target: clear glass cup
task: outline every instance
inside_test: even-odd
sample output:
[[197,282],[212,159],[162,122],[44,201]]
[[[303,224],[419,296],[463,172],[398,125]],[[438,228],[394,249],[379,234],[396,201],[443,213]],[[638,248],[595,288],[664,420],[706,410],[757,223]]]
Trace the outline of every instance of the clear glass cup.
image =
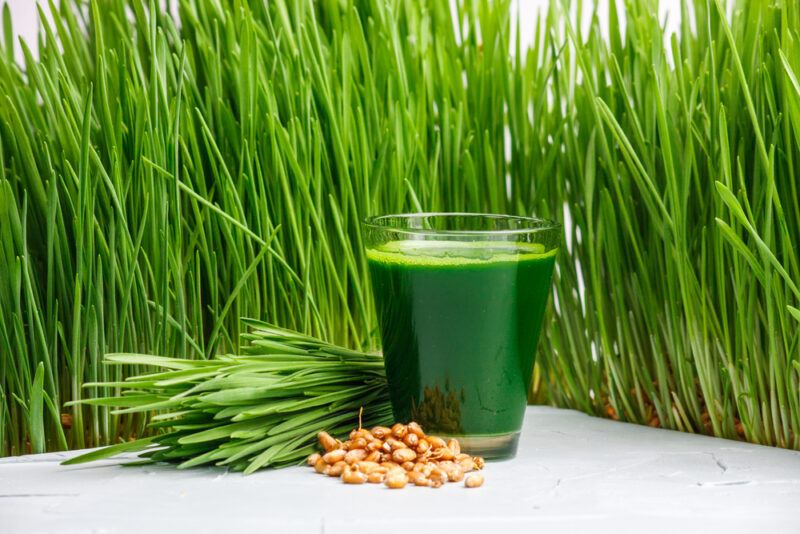
[[550,292],[556,252],[561,242],[561,226],[553,221],[517,216],[460,213],[418,213],[377,216],[366,219],[363,228],[374,298],[379,318],[385,364],[394,414],[397,421],[417,421],[430,433],[459,439],[465,451],[488,458],[514,457],[524,416],[538,339]]

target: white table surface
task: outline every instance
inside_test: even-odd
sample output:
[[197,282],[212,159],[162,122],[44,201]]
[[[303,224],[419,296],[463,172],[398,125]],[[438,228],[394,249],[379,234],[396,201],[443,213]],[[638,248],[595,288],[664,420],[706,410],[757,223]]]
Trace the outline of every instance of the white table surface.
[[422,534],[420,527],[433,527],[439,532],[503,534],[545,532],[681,532],[800,532],[800,453],[598,419],[577,412],[544,407],[528,408],[519,454],[514,460],[486,464],[484,487],[470,490],[458,483],[438,489],[410,487],[396,492],[377,485],[350,486],[302,467],[260,472],[246,476],[210,467],[179,471],[168,465],[123,468],[110,461],[67,467],[58,464],[73,453],[57,453],[0,459],[0,533],[115,533],[240,532],[385,533]]

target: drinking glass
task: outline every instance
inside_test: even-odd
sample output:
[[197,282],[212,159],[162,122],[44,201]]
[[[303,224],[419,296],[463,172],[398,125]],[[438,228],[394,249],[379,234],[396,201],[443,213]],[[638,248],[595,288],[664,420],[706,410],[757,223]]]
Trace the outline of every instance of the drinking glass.
[[506,215],[458,213],[416,213],[368,217],[363,226],[373,292],[379,319],[385,364],[394,416],[400,422],[416,421],[432,434],[458,438],[465,451],[488,458],[507,458],[515,455],[526,406],[536,349],[549,296],[556,253],[561,240],[560,224],[548,220]]

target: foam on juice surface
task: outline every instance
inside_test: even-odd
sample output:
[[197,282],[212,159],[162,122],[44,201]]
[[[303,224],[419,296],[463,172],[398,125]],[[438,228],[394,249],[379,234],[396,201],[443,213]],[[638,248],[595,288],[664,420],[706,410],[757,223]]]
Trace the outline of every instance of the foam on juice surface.
[[541,244],[504,241],[473,241],[467,242],[436,240],[397,240],[367,250],[367,256],[371,260],[383,263],[410,265],[462,265],[515,262],[548,258],[555,255],[556,249],[545,252],[545,246]]

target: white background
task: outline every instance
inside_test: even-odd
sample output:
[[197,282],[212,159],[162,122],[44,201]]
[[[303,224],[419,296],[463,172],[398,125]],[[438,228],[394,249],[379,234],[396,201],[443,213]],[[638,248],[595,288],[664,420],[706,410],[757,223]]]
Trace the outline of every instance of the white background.
[[[36,52],[36,38],[38,26],[38,14],[35,0],[6,0],[11,10],[15,33],[25,39],[31,49]],[[551,0],[512,0],[513,7],[512,12],[519,17],[522,40],[523,45],[531,40],[534,32],[537,13],[548,5]],[[669,34],[677,29],[680,18],[680,0],[659,0],[659,19],[665,24]],[[607,13],[609,0],[597,0],[601,21]],[[591,0],[584,0],[585,10],[588,14]],[[621,7],[622,0],[617,0],[617,4]],[[42,6],[47,9],[46,1]],[[456,0],[450,0],[452,5]],[[588,24],[588,19],[583,22]]]

